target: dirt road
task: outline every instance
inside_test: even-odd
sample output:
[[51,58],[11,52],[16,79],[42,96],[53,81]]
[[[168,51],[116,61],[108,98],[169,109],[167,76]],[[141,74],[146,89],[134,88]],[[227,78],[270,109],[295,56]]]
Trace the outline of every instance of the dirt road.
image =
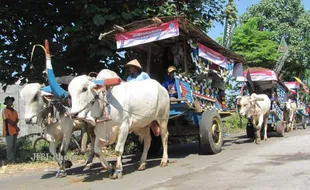
[[310,182],[310,129],[303,130],[301,129],[288,134],[283,138],[273,137],[269,138],[267,142],[262,141],[260,145],[257,145],[243,137],[226,138],[226,142],[221,153],[214,155],[201,156],[197,154],[198,150],[198,144],[190,144],[181,146],[171,147],[169,151],[170,163],[168,167],[162,168],[158,166],[160,162],[160,158],[148,159],[147,170],[139,172],[135,170],[137,166],[136,161],[131,161],[130,157],[124,158],[124,176],[122,180],[109,180],[107,172],[103,171],[99,164],[90,172],[82,172],[82,167],[77,167],[68,171],[68,177],[60,179],[55,178],[55,168],[49,172],[42,171],[37,173],[0,179],[1,189],[66,189],[151,189],[155,190],[186,189],[264,189],[307,189]]

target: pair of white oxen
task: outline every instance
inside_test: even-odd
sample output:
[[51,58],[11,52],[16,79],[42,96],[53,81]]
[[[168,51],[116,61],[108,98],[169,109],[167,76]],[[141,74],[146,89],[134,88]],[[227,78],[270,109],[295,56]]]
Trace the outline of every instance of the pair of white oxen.
[[[92,143],[92,151],[98,156],[103,167],[109,171],[111,179],[121,178],[123,169],[121,158],[124,151],[125,142],[129,133],[134,132],[144,144],[143,151],[139,165],[138,170],[145,170],[147,155],[151,142],[151,138],[150,129],[151,125],[157,125],[160,130],[160,134],[163,145],[163,154],[160,166],[167,166],[168,160],[168,133],[167,126],[169,118],[170,103],[168,92],[157,81],[150,79],[142,81],[123,82],[115,86],[107,87],[95,81],[111,78],[120,77],[114,72],[104,68],[95,79],[85,75],[75,77],[70,83],[68,87],[68,91],[71,97],[71,107],[69,111],[60,106],[59,111],[58,122],[47,126],[45,132],[45,137],[50,143],[50,152],[55,155],[57,145],[61,143],[60,151],[63,156],[66,154],[71,136],[73,131],[81,125],[92,122],[92,126],[88,124],[88,127],[93,128],[95,135],[91,139]],[[44,115],[44,103],[42,97],[41,86],[37,83],[32,83],[25,86],[20,93],[25,106],[25,119],[28,124],[40,123]],[[116,166],[109,165],[103,155],[102,150],[104,147],[116,143],[115,150],[117,154],[117,159]],[[109,121],[101,122],[95,122],[104,116],[107,105],[109,108]],[[62,164],[57,160],[60,168],[57,174],[62,174],[66,176],[64,159]],[[87,164],[91,163],[94,155],[95,154],[91,154]],[[106,100],[108,95],[109,101]],[[91,166],[85,165],[89,168]]]
[[[251,118],[251,121],[255,130],[255,137],[256,135],[255,144],[259,144],[261,140],[260,133],[261,128],[264,123],[264,139],[266,142],[267,138],[267,124],[271,106],[271,101],[267,95],[265,94],[256,94],[254,93],[250,96],[246,96],[240,97],[239,103],[241,107],[239,112],[242,116],[247,118]],[[290,131],[295,123],[296,105],[297,104],[289,99],[285,104],[285,111],[288,112],[288,128]]]

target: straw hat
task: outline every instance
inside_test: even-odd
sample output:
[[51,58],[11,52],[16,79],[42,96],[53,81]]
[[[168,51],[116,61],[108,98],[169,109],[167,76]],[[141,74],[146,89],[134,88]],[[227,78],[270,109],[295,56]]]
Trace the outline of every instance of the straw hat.
[[15,100],[15,98],[13,97],[7,96],[5,99],[3,104],[6,105],[7,105],[7,101],[10,99],[11,99],[13,103]]
[[126,64],[125,66],[134,66],[140,68],[142,71],[142,66],[140,64],[137,59],[135,59],[131,61]]
[[175,66],[169,66],[168,69],[168,73],[172,73],[170,72],[175,71],[177,70]]

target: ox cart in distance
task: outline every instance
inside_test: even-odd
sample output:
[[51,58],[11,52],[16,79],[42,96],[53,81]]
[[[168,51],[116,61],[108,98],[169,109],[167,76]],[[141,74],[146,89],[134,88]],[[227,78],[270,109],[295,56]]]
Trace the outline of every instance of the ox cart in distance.
[[[289,94],[289,90],[282,82],[278,81],[276,73],[273,71],[265,68],[259,67],[251,67],[243,72],[244,77],[239,77],[237,80],[240,82],[246,82],[246,88],[250,94],[256,93],[257,94],[266,94],[271,100],[271,105],[270,112],[267,125],[267,132],[276,132],[277,136],[283,137],[287,126],[288,116],[288,112],[285,107],[285,102],[287,102]],[[254,130],[253,125],[249,119],[248,121],[246,131],[248,138],[254,138]],[[261,129],[261,134],[263,134],[263,126]]]

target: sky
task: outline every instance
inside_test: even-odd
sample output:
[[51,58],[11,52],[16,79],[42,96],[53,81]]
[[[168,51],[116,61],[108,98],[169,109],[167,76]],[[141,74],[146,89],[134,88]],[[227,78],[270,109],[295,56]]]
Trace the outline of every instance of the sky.
[[[239,16],[243,14],[247,9],[249,7],[254,4],[256,4],[260,2],[260,0],[235,0],[237,9],[238,10],[238,14]],[[221,36],[224,34],[222,34],[224,30],[224,26],[219,23],[214,23],[214,27],[208,32],[208,34],[212,39],[216,40],[216,38]],[[302,0],[302,1],[304,5],[306,10],[310,10],[310,0]]]

